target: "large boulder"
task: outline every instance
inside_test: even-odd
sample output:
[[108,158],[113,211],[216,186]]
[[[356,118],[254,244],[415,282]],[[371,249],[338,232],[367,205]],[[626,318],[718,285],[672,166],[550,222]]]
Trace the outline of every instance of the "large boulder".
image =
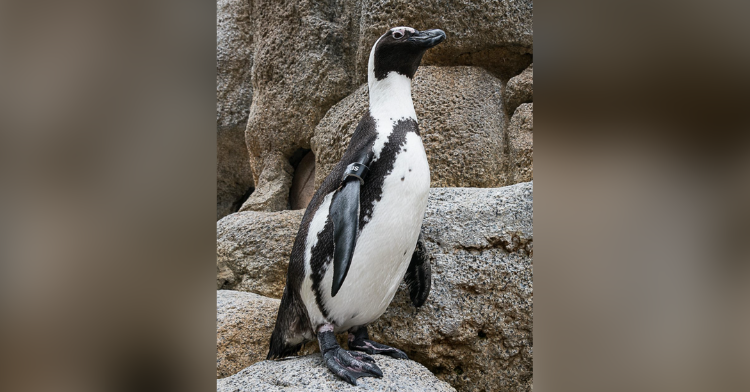
[[320,353],[286,360],[259,362],[230,377],[217,380],[217,392],[296,391],[410,391],[418,392],[427,391],[456,391],[449,384],[439,380],[420,364],[409,360],[400,360],[381,355],[372,355],[383,372],[383,378],[359,378],[357,386],[353,386],[338,378],[325,366]]
[[533,179],[533,103],[525,103],[518,106],[511,119],[508,131],[509,156],[512,163],[510,169],[511,177],[511,181],[515,183],[530,181]]
[[271,333],[273,329],[280,300],[263,297],[255,294],[235,291],[218,290],[217,297],[217,378],[224,378],[236,373],[249,365],[265,359],[268,351]]
[[[504,136],[505,128],[501,94],[502,82],[484,69],[477,67],[440,67],[422,66],[418,71],[413,82],[412,93],[421,133],[430,166],[432,187],[497,187],[509,184],[508,154]],[[366,113],[368,106],[367,85],[362,85],[359,89],[331,108],[315,129],[315,134],[311,142],[316,161],[316,186],[320,185],[325,177],[341,158],[360,119]]]
[[251,211],[230,214],[217,222],[217,284],[218,288],[251,292],[273,298],[281,298],[286,280],[286,273],[292,248],[304,211],[295,210],[265,213]]
[[244,137],[244,132],[248,119],[249,109],[252,98],[251,71],[253,63],[251,23],[249,2],[244,0],[217,0],[217,190],[217,220],[231,213],[236,212],[254,188],[253,173]]
[[[242,210],[278,210],[286,208],[293,174],[285,172],[279,160],[288,160],[300,149],[310,149],[309,142],[316,124],[330,107],[356,88],[353,51],[356,47],[357,24],[355,20],[357,6],[354,2],[333,3],[309,0],[290,2],[255,0],[252,5],[252,18],[254,22],[254,34],[253,99],[246,131],[246,140],[255,174],[256,188]],[[284,203],[266,204],[255,200],[282,199]]]
[[496,189],[482,189],[452,188],[432,189],[423,227],[423,233],[432,264],[432,288],[425,305],[417,311],[410,303],[408,291],[403,283],[384,315],[368,328],[372,339],[404,350],[411,358],[426,366],[439,378],[450,383],[460,391],[530,391],[532,383],[532,320],[533,298],[532,264],[533,248],[532,215],[532,182]]

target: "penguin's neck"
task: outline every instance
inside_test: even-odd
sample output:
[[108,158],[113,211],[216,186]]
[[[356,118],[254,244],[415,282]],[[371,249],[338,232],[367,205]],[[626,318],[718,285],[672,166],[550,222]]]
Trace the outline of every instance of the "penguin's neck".
[[371,71],[368,78],[369,92],[370,113],[376,120],[390,120],[395,122],[403,118],[417,120],[411,94],[411,79],[403,75],[396,72],[390,72],[384,79],[378,80]]

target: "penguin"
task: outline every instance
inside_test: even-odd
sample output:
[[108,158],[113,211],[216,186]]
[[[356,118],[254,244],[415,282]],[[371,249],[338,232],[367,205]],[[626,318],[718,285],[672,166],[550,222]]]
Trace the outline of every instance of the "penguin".
[[[427,203],[430,184],[430,173],[426,153],[421,139],[411,94],[411,83],[425,52],[445,40],[446,34],[440,29],[420,31],[410,27],[396,27],[389,30],[376,41],[371,50],[368,65],[369,109],[359,123],[343,156],[315,193],[305,212],[291,253],[286,282],[270,344],[267,360],[296,354],[304,343],[317,339],[326,365],[335,375],[355,386],[359,377],[383,377],[382,371],[368,354],[382,354],[401,359],[409,358],[403,351],[369,340],[367,326],[382,315],[393,298],[402,280],[406,281],[412,303],[418,308],[426,301],[431,286],[430,263],[421,235],[421,227]],[[348,351],[340,347],[334,334],[348,332]]]

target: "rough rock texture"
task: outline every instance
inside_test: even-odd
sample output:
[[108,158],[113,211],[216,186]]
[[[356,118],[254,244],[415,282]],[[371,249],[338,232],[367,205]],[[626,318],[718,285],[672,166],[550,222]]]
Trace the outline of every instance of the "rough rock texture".
[[[440,28],[446,32],[447,38],[444,43],[427,52],[423,60],[423,64],[448,65],[469,65],[482,66],[505,80],[521,71],[532,62],[533,44],[533,0],[514,0],[422,0],[418,1],[396,0],[364,0],[362,4],[361,28],[357,63],[359,75],[365,72],[370,48],[377,38],[389,28],[397,26],[409,26],[419,29]],[[365,83],[366,79],[359,79],[360,83]]]
[[254,190],[253,172],[249,160],[249,156],[245,145],[242,127],[233,128],[219,127],[217,134],[217,220],[231,213],[238,211],[244,201]]
[[[284,173],[278,160],[287,160],[300,148],[308,149],[314,127],[332,105],[354,90],[354,59],[357,24],[353,17],[358,8],[356,3],[350,1],[336,2],[307,0],[297,1],[255,0],[253,4],[254,35],[253,99],[246,131],[246,137],[257,186],[242,210],[277,210],[287,208],[292,175]],[[256,202],[255,200],[281,199],[285,203],[272,203]]]
[[249,2],[242,0],[217,0],[217,219],[236,211],[254,187],[253,174],[245,141],[244,132],[247,122],[250,103],[252,98],[251,72],[253,56],[251,48],[252,40]]
[[259,185],[246,201],[240,206],[240,211],[278,211],[289,209],[289,193],[292,182],[294,170],[286,158],[278,154],[269,154],[266,158],[265,162],[266,166],[262,173],[258,182]]
[[530,391],[532,382],[532,286],[533,235],[532,230],[532,182],[496,189],[445,188],[432,190],[424,222],[423,233],[432,262],[432,287],[427,303],[417,311],[410,304],[406,285],[402,285],[385,314],[368,328],[372,339],[402,349],[413,359],[428,367],[439,378],[450,383],[460,391]]
[[360,378],[357,386],[353,386],[337,378],[326,367],[319,353],[307,356],[278,361],[263,361],[249,367],[230,377],[217,380],[217,392],[296,391],[410,391],[418,392],[429,391],[456,391],[451,386],[444,382],[439,380],[420,364],[409,360],[400,360],[381,355],[372,355],[384,374],[383,378]]
[[263,297],[255,294],[235,291],[218,290],[217,298],[217,378],[227,377],[240,371],[248,365],[265,359],[268,350],[270,337],[275,322],[280,300]]
[[[413,82],[412,93],[421,133],[430,165],[432,187],[496,187],[509,184],[508,155],[504,139],[505,119],[503,115],[501,94],[502,82],[480,67],[438,67],[424,66],[419,69]],[[360,119],[366,112],[368,105],[367,85],[363,85],[356,91],[331,108],[316,128],[311,144],[316,157],[316,187],[320,185],[325,177],[342,156]]]
[[533,102],[533,64],[520,74],[511,78],[508,82],[503,97],[505,111],[509,114],[512,115],[520,104]]
[[530,181],[533,179],[533,103],[525,103],[518,106],[510,122],[508,132],[510,160],[513,163],[510,169],[511,175],[511,180],[516,183]]
[[300,225],[304,210],[267,213],[250,211],[231,214],[217,222],[217,267],[219,274],[217,278],[217,286],[224,289],[247,291],[273,298],[281,298],[286,280],[286,272],[293,243]]
[[[256,188],[241,210],[274,211],[287,208],[292,174],[287,173],[280,161],[288,161],[295,151],[309,148],[315,126],[331,107],[366,82],[368,57],[373,43],[389,28],[400,25],[409,25],[419,29],[440,28],[446,32],[448,40],[426,53],[422,63],[445,66],[470,65],[481,67],[505,81],[531,64],[533,51],[532,1],[453,0],[449,1],[431,0],[412,2],[401,0],[322,1],[318,0],[285,1],[255,0],[234,8],[219,2],[219,13],[231,9],[235,24],[246,36],[247,45],[237,52],[237,58],[250,59],[241,69],[243,86],[251,80],[252,94],[248,84],[245,100],[250,104],[245,135]],[[232,42],[220,27],[219,52],[226,41]],[[239,105],[244,111],[249,105]],[[233,100],[220,96],[219,100]]]

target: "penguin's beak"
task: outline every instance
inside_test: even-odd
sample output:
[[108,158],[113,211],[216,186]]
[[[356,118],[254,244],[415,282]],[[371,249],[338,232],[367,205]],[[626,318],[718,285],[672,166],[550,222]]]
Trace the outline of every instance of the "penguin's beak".
[[418,33],[411,36],[410,39],[412,41],[419,47],[426,50],[435,46],[445,40],[446,36],[445,31],[438,29],[432,29],[430,30],[422,31]]

